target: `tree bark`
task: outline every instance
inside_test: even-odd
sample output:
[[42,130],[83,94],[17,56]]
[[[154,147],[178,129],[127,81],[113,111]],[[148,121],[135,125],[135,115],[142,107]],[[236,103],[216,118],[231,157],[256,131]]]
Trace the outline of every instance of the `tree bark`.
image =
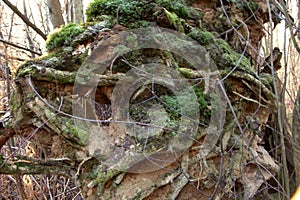
[[296,182],[299,186],[300,182],[300,87],[299,87],[293,111],[293,119],[292,132],[293,138],[294,154],[294,158],[296,177]]
[[83,22],[84,22],[83,4],[82,0],[73,0],[74,16],[74,22],[79,24]]
[[48,6],[51,22],[54,28],[58,28],[62,25],[64,24],[64,20],[63,20],[61,4],[60,4],[59,0],[47,0]]

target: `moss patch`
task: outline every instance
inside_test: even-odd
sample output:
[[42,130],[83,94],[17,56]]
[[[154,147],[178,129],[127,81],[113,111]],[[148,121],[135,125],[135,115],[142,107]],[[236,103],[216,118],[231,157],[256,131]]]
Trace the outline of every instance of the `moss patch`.
[[85,29],[80,25],[71,23],[60,28],[55,30],[54,32],[50,34],[46,42],[46,49],[50,51],[63,46],[66,45],[70,45],[76,36],[84,32]]
[[108,15],[116,17],[118,12],[119,19],[118,17],[119,22],[123,23],[126,22],[133,22],[136,20],[140,20],[146,18],[144,17],[148,17],[151,12],[154,5],[155,4],[147,2],[149,3],[148,4],[144,1],[133,1],[125,0],[127,1],[119,0],[96,0],[89,4],[89,5],[86,11],[87,19],[87,21],[97,21],[104,15]]
[[216,63],[219,69],[237,67],[237,69],[248,73],[252,75],[257,76],[252,66],[251,65],[250,60],[243,55],[234,51],[228,43],[224,40],[216,37],[213,33],[203,30],[196,28],[192,28],[188,36],[195,40],[201,45],[205,46],[206,49],[209,53],[211,57]]
[[[127,26],[130,27],[130,24],[140,21],[144,23],[146,21],[153,21],[154,9],[156,7],[161,7],[167,10],[172,16],[172,21],[176,15],[180,18],[189,18],[199,16],[197,11],[193,8],[185,4],[180,0],[172,0],[174,1],[166,0],[120,0],[96,0],[90,3],[86,11],[87,21],[97,21],[101,20],[103,16],[111,16],[118,20],[118,22]],[[178,22],[175,23],[178,24]]]
[[213,42],[214,37],[212,33],[207,31],[203,31],[199,29],[195,28],[194,27],[188,35],[189,36],[195,40],[201,45],[206,45],[204,46],[211,44],[209,43]]
[[184,32],[183,22],[184,21],[180,19],[176,14],[177,13],[171,12],[167,11],[169,10],[164,9],[165,12],[170,22],[176,29],[177,30],[181,32]]

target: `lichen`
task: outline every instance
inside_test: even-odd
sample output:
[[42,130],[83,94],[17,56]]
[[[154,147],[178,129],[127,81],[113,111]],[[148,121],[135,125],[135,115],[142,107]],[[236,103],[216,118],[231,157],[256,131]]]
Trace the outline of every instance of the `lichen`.
[[22,108],[22,98],[20,93],[16,91],[15,90],[12,94],[10,104],[11,110],[12,108],[12,113],[14,113],[14,120],[12,126],[14,129],[18,129],[23,122],[26,121],[26,116],[24,116]]

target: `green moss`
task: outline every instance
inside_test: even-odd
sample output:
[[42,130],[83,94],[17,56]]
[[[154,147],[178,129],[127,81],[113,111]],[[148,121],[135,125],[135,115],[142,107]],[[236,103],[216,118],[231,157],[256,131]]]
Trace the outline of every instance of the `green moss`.
[[177,13],[171,12],[167,11],[169,10],[164,9],[164,11],[166,14],[170,22],[176,29],[177,30],[181,32],[184,32],[183,24],[181,19],[175,14]]
[[179,17],[184,18],[188,18],[190,17],[190,13],[192,9],[192,8],[182,3],[184,1],[178,0],[172,0],[174,1],[168,0],[157,0],[156,3],[162,6],[169,11],[172,12],[176,13]]
[[212,42],[214,38],[213,34],[207,31],[203,31],[199,29],[195,28],[193,28],[191,32],[187,35],[198,42],[199,44],[204,45],[208,45]]
[[89,21],[99,21],[100,17],[104,15],[108,15],[116,17],[117,15],[117,10],[119,18],[118,19],[120,23],[132,22],[143,19],[148,16],[149,16],[154,5],[154,3],[145,1],[140,1],[120,0],[96,0],[89,4],[89,5],[86,11],[87,19]]
[[17,162],[15,163],[18,170],[18,168],[24,168],[28,167],[25,162]]
[[249,60],[244,59],[244,57],[241,57],[241,55],[237,53],[233,52],[231,53],[224,53],[222,56],[222,58],[226,60],[226,64],[229,66],[232,66],[241,65],[245,67],[250,67],[250,63]]
[[213,33],[196,28],[192,28],[192,29],[188,34],[191,38],[197,41],[200,45],[204,45],[209,53],[211,57],[216,63],[220,69],[236,67],[240,70],[256,76],[255,74],[256,74],[252,66],[251,65],[250,60],[241,54],[234,51],[231,47],[225,40],[218,38],[215,37]]
[[17,77],[24,77],[26,75],[34,75],[34,73],[33,73],[31,68],[23,66],[22,66],[18,69],[17,73]]
[[265,73],[261,73],[260,75],[260,79],[261,81],[264,85],[270,87],[268,86],[272,86],[273,79],[271,74]]
[[21,107],[22,102],[21,101],[22,99],[19,93],[15,92],[13,92],[11,97],[10,104],[12,111],[12,112],[16,112],[19,107]]
[[84,53],[79,55],[78,57],[80,65],[83,63],[88,56],[88,51],[87,49]]
[[191,73],[192,69],[184,68],[178,68],[177,70],[185,77],[189,79],[193,77],[192,76]]
[[[155,7],[161,7],[168,11],[173,16],[171,16],[173,23],[175,15],[178,16],[175,18],[186,18],[198,16],[195,9],[185,4],[180,0],[144,0],[143,1],[137,0],[96,0],[90,3],[86,11],[87,19],[89,21],[99,21],[104,16],[111,16],[116,19],[118,15],[118,21],[120,24],[124,24],[128,27],[130,27],[130,24],[136,25],[139,20],[142,26],[147,25],[146,21],[153,21],[153,18]],[[179,21],[175,19],[176,23],[174,24],[178,25]]]
[[76,73],[74,72],[70,72],[52,69],[56,67],[51,68],[51,66],[47,68],[45,68],[45,65],[39,65],[32,63],[28,63],[27,65],[23,66],[20,67],[17,72],[17,77],[25,77],[25,75],[30,75],[35,78],[34,79],[38,80],[57,81],[58,81],[63,84],[66,83],[74,83],[76,75]]
[[35,58],[31,60],[30,61],[30,62],[34,61],[38,61],[47,60],[57,56],[57,51],[54,51],[50,52],[39,57]]
[[216,39],[215,41],[219,48],[220,49],[225,52],[227,53],[231,53],[233,51],[232,49],[228,43],[222,39]]
[[54,32],[49,35],[46,42],[46,46],[47,50],[51,51],[55,49],[63,46],[66,45],[66,46],[71,44],[75,37],[84,32],[85,29],[80,25],[74,24],[71,23],[60,28],[55,30]]
[[[169,114],[171,119],[173,119],[177,120],[181,117],[181,113],[182,113],[181,109],[184,109],[185,112],[191,114],[195,112],[194,107],[194,105],[190,105],[190,103],[189,99],[191,98],[190,95],[189,91],[183,91],[181,95],[171,96],[167,95],[161,96],[161,98],[164,102],[164,106],[166,110]],[[207,108],[209,104],[209,96],[204,94],[202,90],[201,90],[197,87],[193,87],[194,92],[197,97],[197,101],[199,106],[199,110],[201,110],[201,115],[209,118],[210,114],[210,110]],[[181,106],[180,102],[186,102],[186,104]]]
[[218,47],[222,52],[221,58],[226,62],[222,63],[228,67],[237,67],[238,70],[246,72],[255,76],[257,76],[255,71],[251,65],[250,60],[243,55],[234,51],[227,42],[221,39],[215,39],[215,41]]
[[[96,182],[98,185],[98,192],[101,193],[102,193],[105,185],[108,180],[109,180],[113,177],[119,174],[120,172],[116,170],[108,170],[108,171],[101,169],[97,169],[99,170],[97,175]],[[104,166],[100,166],[100,168],[104,168]]]
[[97,176],[96,172],[92,171],[90,172],[89,172],[87,176],[88,176],[89,180],[90,178],[91,180],[96,178]]

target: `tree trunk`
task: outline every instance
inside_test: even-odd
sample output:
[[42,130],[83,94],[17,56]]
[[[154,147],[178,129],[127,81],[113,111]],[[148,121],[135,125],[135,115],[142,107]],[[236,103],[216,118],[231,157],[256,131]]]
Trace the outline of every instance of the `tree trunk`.
[[299,185],[300,183],[300,87],[299,87],[293,111],[293,123],[292,128],[293,138],[294,156],[295,169],[296,177],[296,184]]
[[83,22],[84,22],[83,4],[82,0],[74,0],[73,3],[74,7],[73,5],[74,11],[74,17],[75,21],[74,22],[79,24]]
[[61,5],[59,1],[60,0],[47,0],[48,6],[51,22],[53,26],[53,28],[58,28],[65,23],[63,19]]

